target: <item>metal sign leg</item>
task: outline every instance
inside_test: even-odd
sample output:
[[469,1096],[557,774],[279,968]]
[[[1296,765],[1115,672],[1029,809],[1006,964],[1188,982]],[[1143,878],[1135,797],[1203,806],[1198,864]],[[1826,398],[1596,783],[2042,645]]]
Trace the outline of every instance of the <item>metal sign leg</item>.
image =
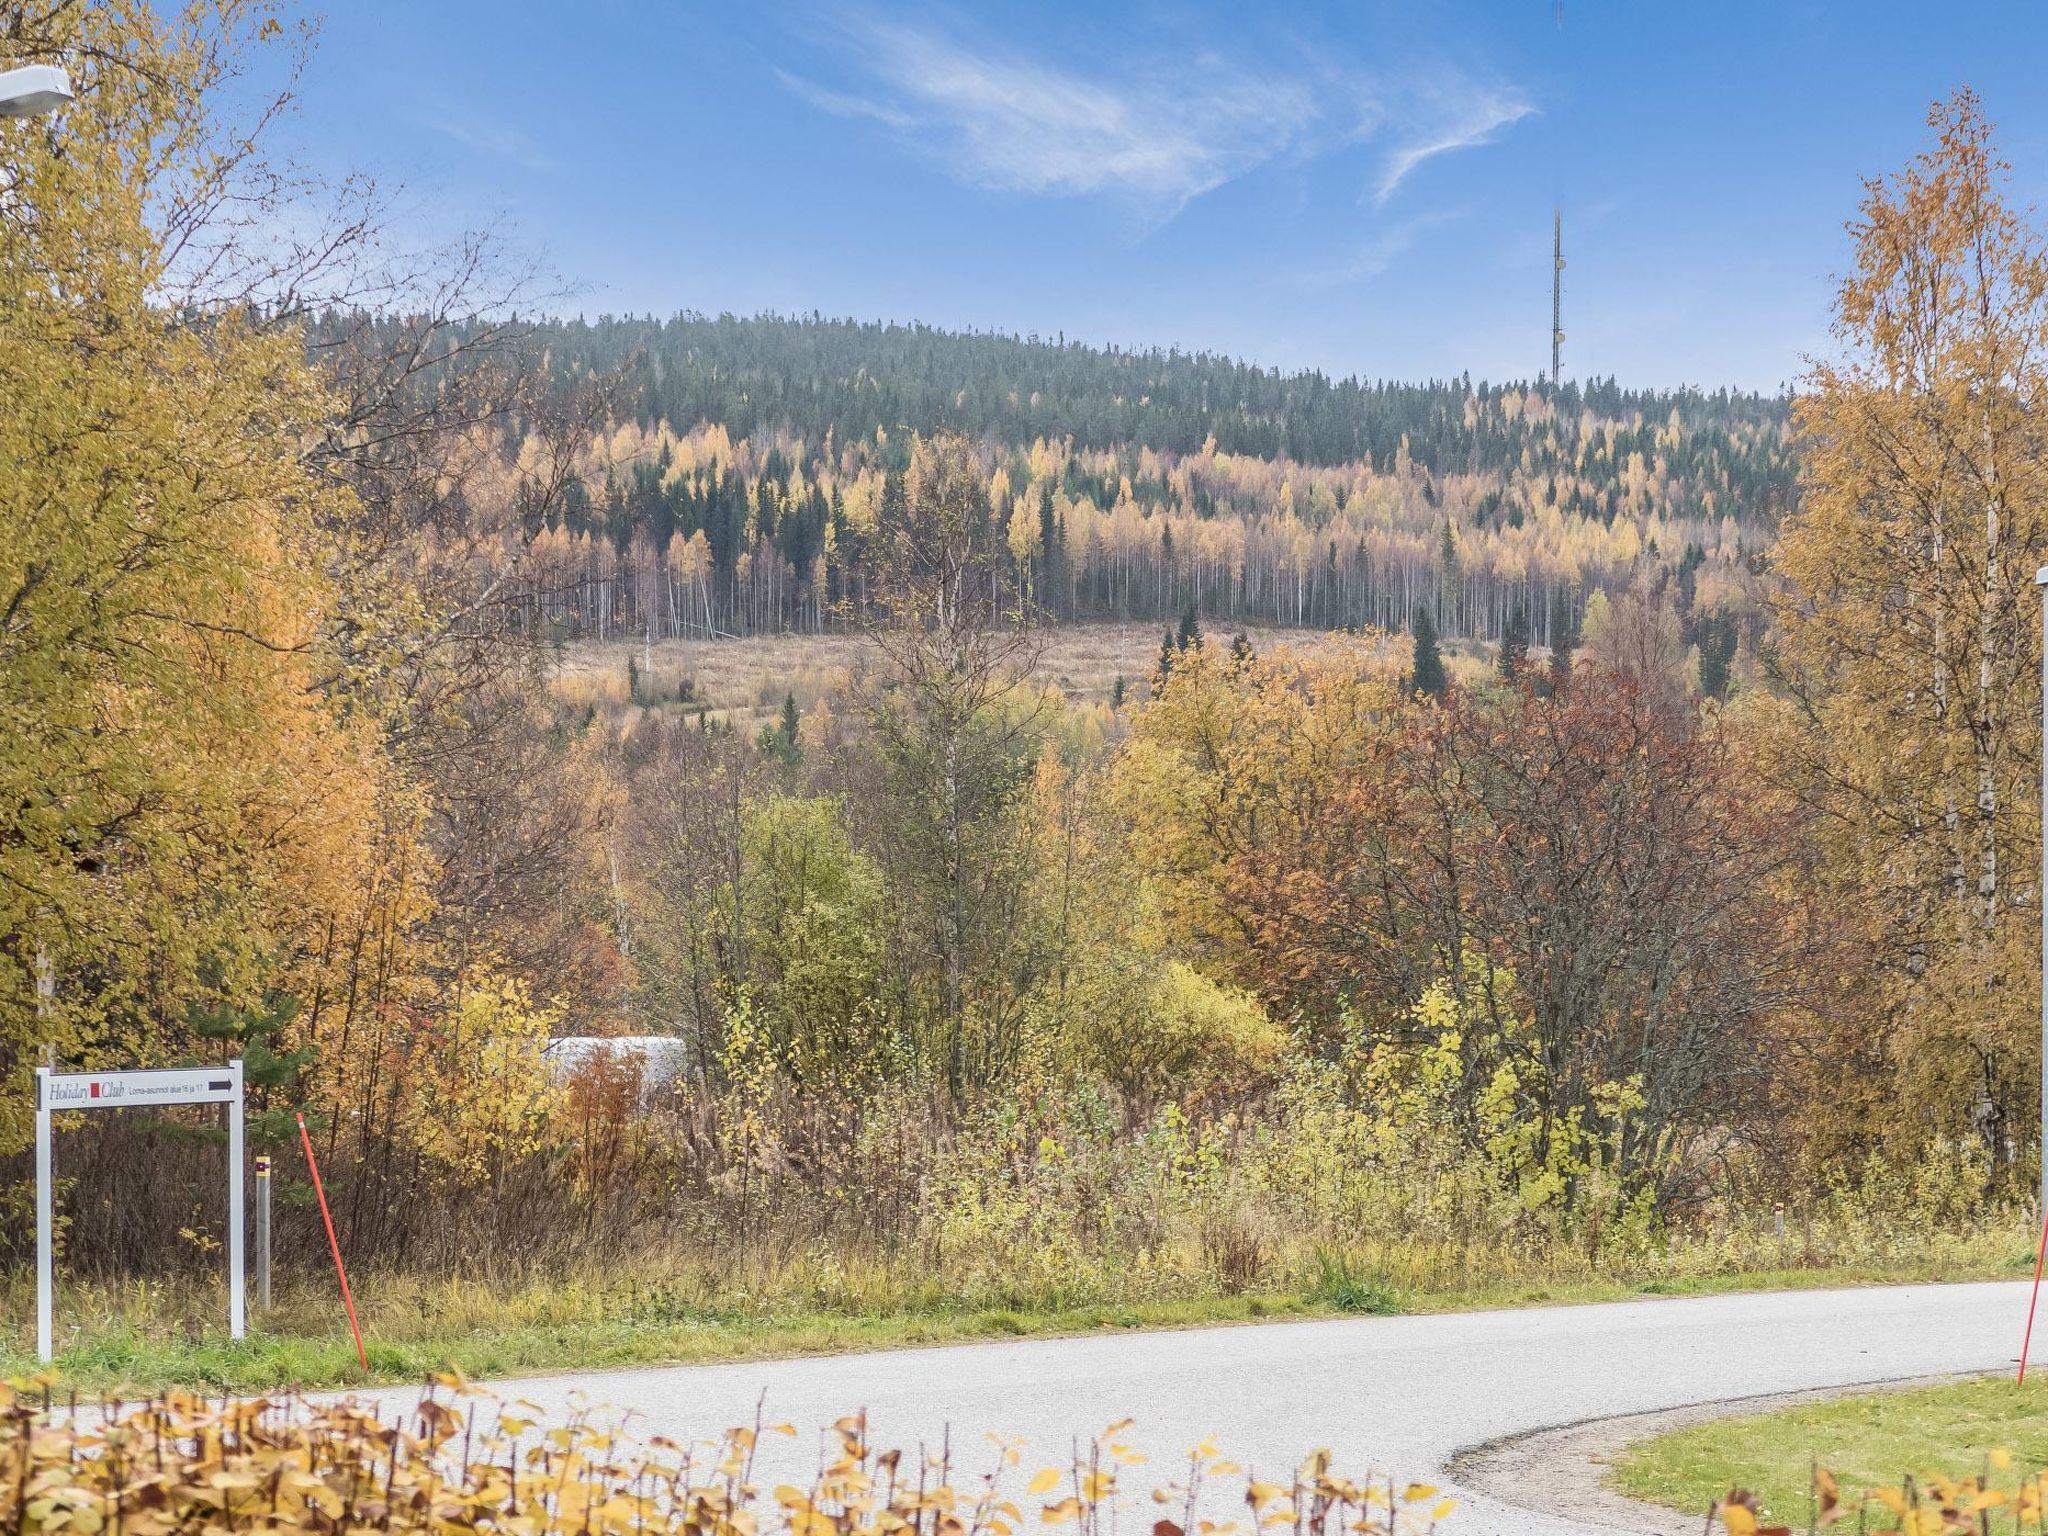
[[240,1340],[245,1336],[244,1233],[246,1222],[246,1209],[244,1189],[244,1117],[243,1062],[237,1058],[231,1064],[233,1088],[229,1109],[228,1262],[231,1339]]
[[47,1088],[48,1068],[37,1068],[36,1075],[35,1145],[37,1188],[36,1197],[37,1247],[37,1344],[39,1361],[48,1363],[53,1359],[53,1280],[51,1116]]

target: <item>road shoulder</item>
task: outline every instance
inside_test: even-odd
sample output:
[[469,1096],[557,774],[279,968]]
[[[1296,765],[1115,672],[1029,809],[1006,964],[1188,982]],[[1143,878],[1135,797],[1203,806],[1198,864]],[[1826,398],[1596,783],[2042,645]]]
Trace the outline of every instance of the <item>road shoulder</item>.
[[1707,1511],[1685,1513],[1632,1499],[1609,1486],[1605,1474],[1615,1455],[1629,1443],[1718,1418],[1757,1413],[1859,1393],[1937,1384],[1982,1373],[1964,1372],[1893,1378],[1852,1385],[1725,1399],[1663,1410],[1595,1418],[1503,1437],[1462,1449],[1446,1469],[1456,1484],[1512,1506],[1589,1525],[1650,1536],[1699,1536]]

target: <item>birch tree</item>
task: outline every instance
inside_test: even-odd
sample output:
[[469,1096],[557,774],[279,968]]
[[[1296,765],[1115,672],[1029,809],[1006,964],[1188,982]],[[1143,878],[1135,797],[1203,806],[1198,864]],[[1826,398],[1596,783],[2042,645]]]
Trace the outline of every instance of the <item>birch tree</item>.
[[2032,584],[2048,528],[2048,436],[2040,414],[2048,381],[2048,252],[2039,229],[2005,199],[2006,172],[1976,98],[1965,90],[1932,110],[1934,145],[1893,178],[1871,182],[1852,232],[1855,260],[1835,304],[1836,359],[1817,365],[1796,411],[1807,448],[1803,508],[1785,526],[1776,557],[1790,588],[1780,614],[1779,660],[1801,716],[1796,769],[1833,830],[1836,868],[1852,878],[1887,987],[1882,1023],[1914,1073],[1940,1082],[1938,1102],[2012,1150],[2029,1118],[2037,1060],[2032,1020],[2036,981],[2040,631]]

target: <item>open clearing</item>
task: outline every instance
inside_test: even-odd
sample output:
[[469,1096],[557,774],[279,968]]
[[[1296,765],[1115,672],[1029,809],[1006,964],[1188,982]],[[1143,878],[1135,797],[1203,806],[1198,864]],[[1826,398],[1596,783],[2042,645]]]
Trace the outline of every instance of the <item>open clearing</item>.
[[[855,633],[761,635],[735,639],[662,640],[649,647],[638,641],[582,642],[565,646],[555,678],[555,692],[568,703],[630,706],[632,673],[638,671],[640,698],[662,707],[699,707],[748,731],[772,719],[790,694],[803,712],[846,685],[876,654],[870,641]],[[1034,675],[1056,683],[1072,703],[1108,703],[1121,676],[1131,702],[1144,698],[1162,646],[1163,628],[1149,623],[1049,625]],[[1324,631],[1251,627],[1243,631],[1256,651],[1265,654],[1282,647],[1305,651],[1358,640]],[[1209,639],[1227,644],[1237,630],[1220,626],[1209,629]]]

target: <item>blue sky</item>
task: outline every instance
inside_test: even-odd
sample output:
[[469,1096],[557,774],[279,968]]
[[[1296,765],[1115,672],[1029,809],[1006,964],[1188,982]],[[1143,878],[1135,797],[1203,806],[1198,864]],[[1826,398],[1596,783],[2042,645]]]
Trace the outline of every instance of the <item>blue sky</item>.
[[1826,307],[1863,177],[1897,167],[1922,144],[1928,102],[1967,82],[1984,96],[2023,201],[2048,203],[2048,3],[1765,3],[1730,0],[1567,0],[1561,29],[1551,0],[1233,4],[1212,0],[928,4],[899,0],[712,5],[688,0],[348,0],[330,6],[290,139],[306,161],[401,188],[398,218],[421,235],[489,224],[561,278],[566,312],[806,311],[1225,352],[1265,364],[1375,377],[1526,377],[1547,361],[1550,206],[1566,215],[1566,371],[1649,385],[1779,387],[1827,344]]

